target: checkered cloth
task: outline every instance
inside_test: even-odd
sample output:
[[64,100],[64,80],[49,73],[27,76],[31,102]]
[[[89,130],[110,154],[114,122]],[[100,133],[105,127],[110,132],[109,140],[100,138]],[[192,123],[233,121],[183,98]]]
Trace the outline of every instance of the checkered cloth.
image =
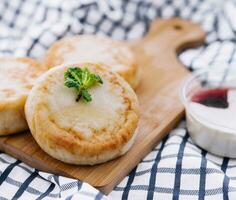
[[[55,41],[65,36],[87,33],[107,35],[117,39],[130,39],[142,37],[148,29],[150,22],[156,18],[163,17],[180,16],[200,23],[207,33],[207,43],[200,48],[187,50],[179,56],[181,60],[191,71],[206,68],[214,70],[215,66],[227,69],[227,74],[235,70],[236,30],[236,2],[232,0],[219,1],[211,0],[160,0],[156,1],[146,0],[126,0],[122,1],[112,0],[103,0],[99,1],[89,0],[72,0],[68,1],[58,0],[1,0],[0,5],[0,56],[28,56],[39,59],[43,57],[46,49]],[[38,171],[3,153],[0,154],[0,199],[91,199],[164,199],[189,199],[236,199],[236,159],[217,157],[196,146],[192,141],[185,128],[184,121],[174,130],[136,167],[131,172],[107,197],[100,193],[95,189],[87,184],[80,181]]]

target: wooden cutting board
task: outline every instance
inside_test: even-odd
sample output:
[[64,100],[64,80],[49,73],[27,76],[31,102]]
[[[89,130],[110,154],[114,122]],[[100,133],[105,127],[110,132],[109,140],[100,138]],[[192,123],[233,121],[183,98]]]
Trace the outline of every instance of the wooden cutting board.
[[204,33],[198,25],[178,19],[171,19],[169,20],[159,20],[154,22],[146,36],[141,40],[135,41],[127,44],[131,46],[136,54],[138,63],[141,68],[142,72],[141,82],[136,92],[139,98],[141,109],[141,115],[138,127],[138,136],[134,145],[130,151],[125,155],[119,158],[109,162],[95,166],[78,166],[66,164],[56,160],[45,153],[38,146],[29,132],[0,138],[0,149],[26,163],[31,166],[40,170],[75,178],[87,182],[102,191],[103,193],[108,194],[153,148],[177,123],[184,116],[184,109],[180,102],[178,95],[180,85],[183,80],[189,73],[177,59],[176,56],[177,52],[187,47],[192,47],[204,43]]

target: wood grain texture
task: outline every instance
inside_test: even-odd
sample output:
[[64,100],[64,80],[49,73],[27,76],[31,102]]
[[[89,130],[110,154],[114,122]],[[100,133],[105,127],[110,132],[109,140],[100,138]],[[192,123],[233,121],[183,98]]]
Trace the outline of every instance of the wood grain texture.
[[150,30],[142,40],[134,41],[126,44],[132,47],[136,54],[137,60],[141,69],[141,82],[136,92],[139,98],[141,109],[141,115],[138,127],[138,136],[134,145],[130,151],[125,155],[112,161],[102,164],[94,166],[78,166],[66,164],[56,160],[45,153],[38,146],[29,132],[0,138],[0,149],[30,165],[31,166],[41,170],[75,178],[87,182],[100,190],[104,193],[107,194],[149,153],[152,149],[177,123],[183,117],[184,111],[178,96],[180,86],[182,81],[189,73],[176,58],[176,53],[185,48],[195,46],[204,43],[204,33],[198,25],[178,19],[170,19],[168,20],[160,20],[153,22]]

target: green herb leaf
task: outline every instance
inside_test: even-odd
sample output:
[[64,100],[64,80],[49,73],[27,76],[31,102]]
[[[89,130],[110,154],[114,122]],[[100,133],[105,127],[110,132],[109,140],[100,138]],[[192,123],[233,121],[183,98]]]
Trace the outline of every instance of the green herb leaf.
[[67,78],[64,83],[66,87],[67,86],[69,88],[73,87],[78,88],[76,87],[80,87],[79,84],[72,79],[71,78]]
[[96,84],[98,83],[103,84],[103,82],[100,76],[96,74],[92,73],[86,68],[72,67],[74,68],[69,68],[64,74],[65,82],[64,80],[64,85],[69,88],[75,88],[78,96],[77,97],[76,101],[78,101],[82,98],[81,97],[87,102],[93,101],[92,100],[92,98],[88,90]]
[[82,97],[88,102],[92,101],[92,97],[91,96],[88,92],[87,90],[82,90]]

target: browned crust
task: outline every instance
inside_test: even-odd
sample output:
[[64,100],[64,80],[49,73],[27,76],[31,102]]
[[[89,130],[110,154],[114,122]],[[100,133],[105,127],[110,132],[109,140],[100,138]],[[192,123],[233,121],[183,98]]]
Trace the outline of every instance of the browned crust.
[[[114,130],[117,134],[107,133],[111,136],[106,140],[100,141],[95,137],[100,133],[95,133],[94,137],[87,139],[82,136],[82,134],[76,133],[76,134],[69,130],[62,129],[50,119],[48,115],[46,120],[45,118],[45,110],[47,113],[47,105],[43,104],[39,104],[35,109],[33,119],[27,121],[32,121],[31,127],[31,131],[36,140],[43,149],[45,148],[44,144],[48,144],[46,148],[55,149],[63,149],[69,152],[74,155],[90,156],[90,157],[99,155],[107,151],[113,150],[120,149],[130,140],[133,135],[137,125],[138,119],[138,103],[135,95],[132,90],[125,81],[116,74],[106,71],[102,65],[86,64],[87,67],[95,69],[95,71],[101,71],[104,73],[102,78],[106,78],[114,84],[122,89],[122,95],[126,108],[123,114],[125,116],[125,120],[123,124],[118,127],[115,127]],[[37,91],[40,90],[48,90],[44,87],[45,79],[41,84]],[[99,131],[105,131],[104,129]]]

